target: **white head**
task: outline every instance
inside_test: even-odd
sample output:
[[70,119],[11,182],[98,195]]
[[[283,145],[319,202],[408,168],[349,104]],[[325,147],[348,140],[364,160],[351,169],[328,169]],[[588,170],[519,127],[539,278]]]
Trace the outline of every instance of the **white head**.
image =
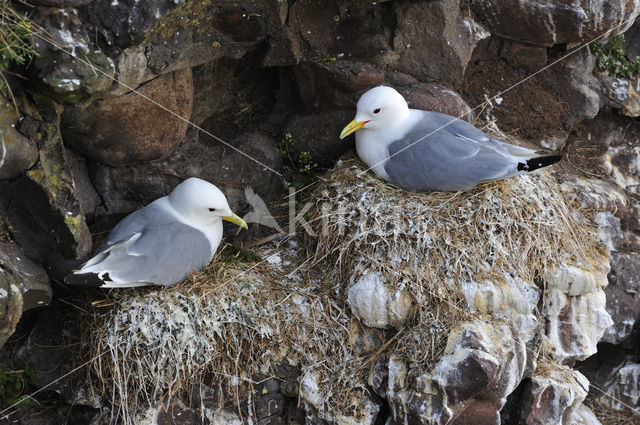
[[232,222],[246,229],[247,225],[243,220],[232,212],[229,206],[225,196],[216,186],[198,178],[192,177],[187,179],[175,187],[168,197],[170,203],[177,212],[187,219],[201,225],[212,225],[218,223],[222,219]]
[[405,120],[409,114],[409,108],[403,96],[394,89],[386,86],[379,86],[369,90],[361,96],[357,104],[356,118],[344,128],[340,136],[341,139],[354,132],[360,129],[371,130],[376,130],[388,128],[398,124]]

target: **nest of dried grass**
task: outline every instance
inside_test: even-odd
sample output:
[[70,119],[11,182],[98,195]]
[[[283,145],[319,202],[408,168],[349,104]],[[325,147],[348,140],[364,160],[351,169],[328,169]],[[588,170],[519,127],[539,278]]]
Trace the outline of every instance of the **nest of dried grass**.
[[348,159],[329,173],[312,197],[316,199],[315,215],[312,220],[319,235],[309,239],[311,265],[330,266],[336,293],[345,294],[347,287],[363,273],[374,271],[384,276],[387,285],[408,290],[418,307],[417,316],[393,349],[411,361],[422,362],[430,358],[435,359],[444,346],[449,330],[462,320],[468,320],[470,315],[461,290],[464,281],[503,281],[509,275],[544,286],[541,280],[545,270],[561,263],[578,264],[584,267],[598,269],[606,249],[598,240],[590,221],[575,208],[571,208],[546,170],[502,181],[485,184],[469,191],[420,193],[398,189],[367,172],[360,161]]
[[[386,184],[365,171],[359,162],[347,159],[330,172],[311,196],[316,206],[308,219],[318,234],[307,238],[307,259],[299,253],[261,252],[263,260],[249,264],[216,258],[208,268],[189,277],[186,282],[170,289],[117,292],[112,311],[100,319],[95,335],[93,370],[106,398],[115,404],[126,423],[135,423],[135,407],[156,405],[168,395],[193,390],[208,376],[216,376],[229,394],[237,394],[238,385],[251,385],[257,377],[270,377],[279,363],[285,362],[320,377],[322,397],[328,412],[351,402],[347,394],[363,393],[369,367],[378,358],[393,353],[427,368],[438,360],[451,328],[470,316],[460,289],[463,280],[503,279],[507,273],[530,282],[538,280],[544,269],[560,262],[593,264],[604,250],[593,235],[587,221],[569,208],[550,176],[545,172],[516,178],[457,193],[419,193],[403,191]],[[388,284],[408,290],[417,307],[415,317],[389,339],[372,346],[353,344],[353,320],[344,300],[347,286],[359,275],[367,271],[382,273]]]
[[234,258],[217,256],[210,265],[174,288],[116,292],[113,309],[98,320],[93,347],[96,359],[93,364],[94,382],[100,382],[103,397],[117,406],[115,414],[126,423],[136,423],[143,408],[157,405],[171,395],[182,395],[198,390],[206,377],[206,385],[222,388],[236,406],[245,401],[232,397],[247,390],[257,380],[272,376],[276,367],[283,362],[300,368],[303,373],[320,372],[320,376],[332,378],[323,389],[327,401],[338,386],[349,391],[360,391],[356,382],[363,382],[361,373],[355,375],[357,355],[349,344],[348,332],[350,320],[341,303],[324,293],[319,277],[309,273],[288,274],[296,267],[294,263],[282,258],[283,252],[262,251],[262,261],[246,263]]

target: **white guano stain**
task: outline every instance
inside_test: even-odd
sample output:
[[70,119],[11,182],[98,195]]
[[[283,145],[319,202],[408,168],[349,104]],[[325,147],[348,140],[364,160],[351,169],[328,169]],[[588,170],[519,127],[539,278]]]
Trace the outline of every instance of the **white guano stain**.
[[5,161],[7,148],[6,147],[6,143],[4,139],[2,139],[2,154],[0,158],[0,168],[3,166]]

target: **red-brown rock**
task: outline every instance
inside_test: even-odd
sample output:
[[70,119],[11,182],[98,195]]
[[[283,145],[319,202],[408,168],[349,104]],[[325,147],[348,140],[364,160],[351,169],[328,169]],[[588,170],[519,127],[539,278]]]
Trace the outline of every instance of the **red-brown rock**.
[[[165,110],[153,104],[147,99],[134,92],[118,97],[94,102],[83,109],[79,107],[66,109],[62,118],[62,131],[65,142],[90,158],[111,166],[124,166],[162,158],[171,152],[184,138],[188,124]],[[161,76],[139,88],[138,92],[188,120],[192,111],[193,93],[191,68],[186,69]]]

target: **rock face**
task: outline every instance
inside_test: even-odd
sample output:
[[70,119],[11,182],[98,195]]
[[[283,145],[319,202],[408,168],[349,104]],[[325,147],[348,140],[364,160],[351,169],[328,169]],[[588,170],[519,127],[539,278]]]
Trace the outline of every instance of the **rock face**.
[[5,244],[0,242],[0,267],[4,273],[10,274],[22,293],[22,309],[26,310],[47,305],[51,302],[52,292],[48,276],[44,270],[28,258],[24,252],[20,247],[13,243]]
[[[111,166],[129,165],[161,158],[169,154],[182,140],[186,134],[188,123],[172,114],[167,109],[183,118],[190,116],[193,102],[192,70],[187,69],[161,76],[139,88],[137,93],[133,93],[92,103],[85,108],[66,109],[62,117],[62,130],[64,139],[69,145],[82,152],[90,158]],[[163,107],[149,105],[149,98]]]
[[38,55],[34,60],[33,73],[33,90],[45,92],[57,101],[62,102],[75,102],[104,94],[111,87],[115,73],[115,67],[113,61],[91,43],[85,24],[79,17],[76,9],[37,8],[33,20],[45,29],[56,45],[37,39],[34,44]]
[[479,20],[494,34],[532,44],[543,45],[582,43],[606,34],[605,38],[621,33],[630,27],[640,12],[640,6],[635,0],[626,0],[614,3],[598,1],[574,0],[562,4],[548,0],[528,0],[520,2],[516,5],[507,0],[503,1],[473,0],[471,6]]
[[398,55],[397,62],[393,65],[395,69],[412,75],[422,81],[442,81],[452,83],[457,83],[461,81],[475,45],[477,36],[472,21],[463,19],[458,0],[445,0],[436,2],[418,3],[394,3],[394,10],[397,18],[397,29],[393,41],[394,53]]
[[7,99],[1,98],[0,107],[0,181],[16,177],[31,167],[36,161],[38,157],[38,150],[35,143],[16,131],[15,126],[17,119],[16,112],[13,105]]
[[604,264],[598,265],[596,269],[566,264],[555,269],[548,271],[545,277],[548,287],[543,301],[547,323],[547,336],[554,349],[554,354],[560,363],[576,360],[583,360],[597,351],[597,345],[607,328],[613,324],[610,316],[605,307],[606,299],[604,289],[608,283],[606,275],[608,271]]
[[525,392],[527,395],[523,403],[520,420],[525,424],[556,424],[573,423],[576,412],[589,392],[589,381],[580,373],[566,367],[555,370],[547,376],[534,376],[529,379]]
[[[480,105],[498,93],[503,93],[483,109],[486,121],[495,121],[503,132],[514,133],[519,139],[523,139],[545,148],[553,150],[561,148],[576,125],[582,120],[594,118],[599,111],[600,99],[600,83],[592,74],[595,64],[595,58],[587,51],[578,51],[549,68],[542,73],[526,80],[532,73],[560,58],[563,53],[545,49],[520,46],[491,39],[481,42],[475,50],[466,72],[464,88],[461,92],[472,106]],[[508,56],[505,61],[503,55]]]
[[538,334],[540,325],[534,311],[538,303],[540,291],[536,286],[507,275],[501,280],[481,282],[468,281],[463,283],[462,289],[469,307],[473,313],[490,314],[506,319],[519,333],[524,342],[529,342]]
[[12,335],[21,316],[23,308],[23,303],[22,294],[18,285],[19,285],[11,274],[7,273],[3,270],[0,270],[0,348],[4,345],[8,338]]
[[513,391],[520,381],[525,367],[527,355],[523,343],[507,325],[495,326],[489,323],[468,322],[453,330],[448,340],[444,355],[432,371],[428,374],[415,371],[400,359],[391,357],[388,366],[388,387],[386,392],[396,423],[407,422],[417,424],[465,424],[472,420],[480,424],[500,424],[499,412],[506,400],[506,396]]
[[64,259],[74,259],[87,255],[91,247],[91,237],[75,193],[73,180],[68,171],[69,165],[68,157],[62,144],[59,127],[59,110],[54,109],[52,116],[45,121],[37,121],[30,117],[26,117],[21,124],[20,130],[38,141],[40,159],[25,175],[0,188],[4,208],[14,230],[12,233],[15,240],[25,251],[28,255],[47,267],[49,273],[53,273],[57,277],[62,273],[66,273],[71,265],[64,265]]
[[611,259],[611,271],[609,274],[609,285],[606,290],[607,306],[607,311],[610,312],[613,320],[613,325],[607,329],[602,340],[614,344],[619,344],[630,336],[637,319],[640,315],[640,297],[637,295],[640,290],[640,254],[635,254],[613,253]]
[[[135,291],[117,294],[114,307],[125,330],[149,319],[147,330],[157,331],[154,349],[170,346],[175,350],[152,363],[165,365],[161,370],[144,369],[144,361],[130,362],[132,374],[119,375],[119,393],[94,398],[79,373],[52,386],[62,396],[49,418],[21,410],[19,421],[107,424],[116,410],[126,425],[139,423],[140,416],[125,410],[133,405],[146,415],[144,423],[258,424],[598,424],[583,403],[589,389],[585,376],[627,404],[639,403],[636,332],[640,315],[640,77],[626,79],[602,74],[586,43],[625,31],[640,13],[639,0],[35,0],[22,6],[57,46],[33,37],[38,56],[9,69],[26,78],[10,78],[18,113],[11,102],[0,102],[0,346],[14,331],[23,310],[49,304],[49,308],[23,314],[26,339],[10,338],[0,360],[13,359],[16,371],[26,366],[37,368],[35,386],[41,387],[73,368],[67,337],[77,332],[61,319],[49,282],[56,282],[91,251],[91,237],[108,231],[123,215],[165,195],[184,178],[198,175],[222,188],[232,208],[242,214],[259,199],[275,216],[274,227],[287,230],[281,209],[308,221],[315,234],[272,244],[247,233],[250,243],[265,247],[265,260],[248,266],[256,269],[249,279],[243,255],[215,257],[204,292],[160,292],[146,298],[148,308],[164,307],[157,300],[176,295],[181,307],[167,310],[178,326],[153,323],[154,313],[135,320],[134,309],[116,310],[138,295]],[[402,192],[378,181],[359,162],[342,156],[353,148],[352,139],[339,141],[339,131],[354,115],[357,98],[373,85],[397,87],[412,107],[458,116],[498,137],[559,151],[565,160],[546,171],[455,194]],[[313,193],[295,208],[284,186],[291,183],[296,165],[292,158],[304,151],[318,167],[304,176],[313,182]],[[626,34],[627,57],[638,56],[640,24],[636,22]],[[229,273],[236,281],[219,286],[217,279]],[[604,396],[595,401],[616,409],[621,407]],[[134,403],[126,397],[154,388]],[[89,298],[100,295],[79,290],[74,296]],[[179,369],[185,359],[193,361],[193,369]],[[68,318],[70,323],[86,319],[77,313]],[[184,390],[191,397],[166,397]],[[152,384],[141,380],[165,373]],[[210,298],[211,279],[217,292]]]

